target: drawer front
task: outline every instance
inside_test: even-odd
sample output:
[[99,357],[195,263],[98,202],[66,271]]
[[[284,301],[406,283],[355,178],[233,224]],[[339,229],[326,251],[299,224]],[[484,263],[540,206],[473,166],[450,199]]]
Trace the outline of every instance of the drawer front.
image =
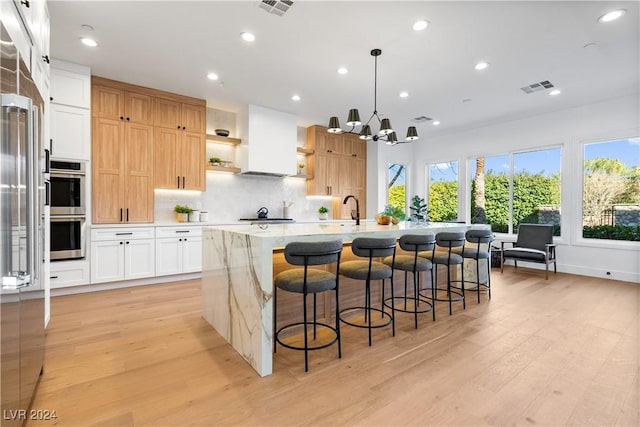
[[182,227],[178,226],[174,227],[172,226],[170,227],[156,227],[156,238],[175,237],[198,237],[202,236],[202,226],[188,226]]
[[68,262],[51,262],[50,285],[52,289],[83,285],[87,285],[90,283],[89,264],[88,262],[81,262],[72,261]]
[[91,239],[93,242],[98,241],[106,241],[127,239],[131,240],[136,239],[155,238],[155,232],[154,227],[119,227],[117,228],[95,228],[91,230]]

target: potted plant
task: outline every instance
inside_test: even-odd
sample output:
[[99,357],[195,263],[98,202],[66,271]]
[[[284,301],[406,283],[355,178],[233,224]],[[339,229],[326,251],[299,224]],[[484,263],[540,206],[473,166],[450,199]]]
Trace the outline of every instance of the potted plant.
[[176,212],[178,222],[187,222],[188,220],[188,215],[193,212],[193,209],[189,208],[188,206],[176,205],[174,208],[174,212]]
[[217,157],[211,157],[209,160],[210,163],[214,166],[220,166],[222,161],[221,158]]
[[427,221],[428,217],[428,213],[429,211],[426,204],[424,199],[419,197],[417,194],[412,199],[410,208],[411,212],[411,220],[420,222]]
[[381,214],[387,216],[391,217],[391,221],[393,224],[397,224],[401,221],[405,220],[406,216],[405,212],[401,207],[393,205],[386,205],[385,208]]
[[318,210],[320,220],[327,220],[328,218],[328,213],[329,211],[327,207],[323,206],[321,206]]
[[305,164],[304,162],[300,162],[299,164],[298,162],[298,174],[301,175],[303,174],[305,166]]

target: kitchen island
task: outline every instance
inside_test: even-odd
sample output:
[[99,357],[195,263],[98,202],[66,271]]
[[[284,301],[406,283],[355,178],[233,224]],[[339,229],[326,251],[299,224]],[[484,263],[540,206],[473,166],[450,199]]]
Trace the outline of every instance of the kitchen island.
[[397,225],[379,225],[374,221],[365,221],[356,226],[351,220],[338,223],[288,224],[267,225],[261,224],[205,227],[203,231],[203,262],[202,285],[203,316],[262,377],[272,373],[273,306],[272,301],[274,252],[294,241],[310,242],[337,239],[347,243],[358,237],[399,237],[405,234],[433,234],[443,231],[465,231],[471,228],[488,228],[486,225],[471,225],[448,223],[425,223],[403,222]]

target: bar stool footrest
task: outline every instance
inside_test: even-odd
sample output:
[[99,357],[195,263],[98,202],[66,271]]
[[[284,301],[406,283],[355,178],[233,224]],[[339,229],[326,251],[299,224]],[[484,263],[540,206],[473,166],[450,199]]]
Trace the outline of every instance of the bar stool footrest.
[[[438,291],[445,292],[449,292],[452,294],[457,295],[456,299],[452,297],[451,300],[453,302],[457,301],[461,301],[465,298],[461,291],[451,288],[453,289],[441,288],[435,288],[436,295]],[[436,301],[445,302],[449,302],[449,298],[440,298],[436,296],[435,300]],[[433,300],[432,296],[428,295],[423,295],[421,292],[419,297],[424,298],[429,300]]]
[[[412,297],[389,297],[384,300],[383,305],[388,308],[397,311],[407,313],[425,313],[433,311],[433,304],[431,300],[424,297],[421,294],[418,298]],[[425,308],[421,308],[417,310],[392,307],[388,302],[392,300],[399,300],[401,305],[407,301],[412,301],[415,306],[416,301],[417,301],[428,306]]]
[[[305,350],[304,346],[296,346],[285,343],[279,338],[281,332],[293,327],[300,326],[304,326],[305,322],[298,322],[290,324],[281,327],[275,334],[275,341],[284,347],[294,350]],[[315,346],[308,346],[306,350],[317,350],[329,347],[334,344],[338,342],[338,333],[335,327],[321,322],[317,322],[314,324],[318,327],[331,330],[336,336],[330,342]],[[310,328],[307,333],[313,333],[313,329],[314,323],[309,321],[306,325]],[[302,330],[302,334],[304,334],[304,327]]]
[[356,307],[350,307],[340,310],[339,315],[339,320],[348,325],[361,328],[369,328],[369,325],[366,323],[361,324],[352,322],[343,318],[342,314],[346,312],[358,310],[366,311],[370,311],[369,315],[377,313],[382,315],[382,319],[387,319],[382,323],[373,323],[373,320],[370,328],[381,328],[390,325],[393,319],[391,315],[383,310],[378,308],[371,307],[369,308],[361,306]]

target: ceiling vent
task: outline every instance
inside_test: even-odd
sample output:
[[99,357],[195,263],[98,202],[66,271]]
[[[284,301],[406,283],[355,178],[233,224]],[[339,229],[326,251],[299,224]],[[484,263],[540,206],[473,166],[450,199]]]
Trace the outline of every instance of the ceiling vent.
[[551,82],[545,80],[540,82],[534,83],[527,86],[521,87],[520,89],[527,94],[528,94],[544,90],[551,88],[555,87],[554,86]]
[[259,7],[265,10],[270,13],[280,16],[284,15],[289,9],[293,5],[293,1],[287,0],[262,0],[259,5]]
[[412,119],[411,120],[412,122],[417,123],[422,123],[427,122],[433,120],[432,118],[424,116],[420,116]]

